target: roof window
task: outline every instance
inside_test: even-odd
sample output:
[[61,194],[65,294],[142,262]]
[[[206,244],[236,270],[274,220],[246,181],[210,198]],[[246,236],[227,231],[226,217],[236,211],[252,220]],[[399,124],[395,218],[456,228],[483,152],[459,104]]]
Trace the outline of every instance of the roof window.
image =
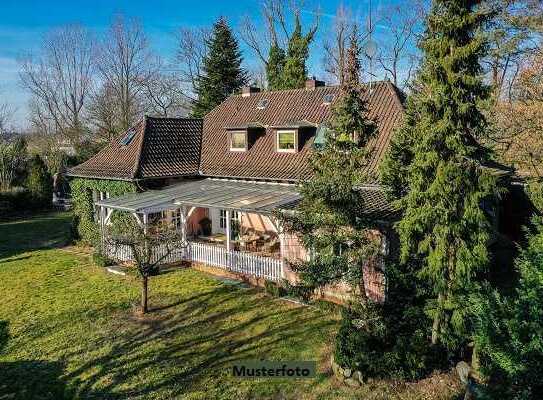
[[335,96],[332,94],[325,94],[323,98],[323,103],[327,105],[331,104],[331,103],[334,99]]
[[269,100],[267,99],[262,99],[258,101],[257,105],[257,109],[262,110],[266,108],[269,104]]
[[128,130],[126,134],[120,142],[121,145],[125,146],[129,145],[132,141],[136,133],[136,130],[132,128],[133,129]]

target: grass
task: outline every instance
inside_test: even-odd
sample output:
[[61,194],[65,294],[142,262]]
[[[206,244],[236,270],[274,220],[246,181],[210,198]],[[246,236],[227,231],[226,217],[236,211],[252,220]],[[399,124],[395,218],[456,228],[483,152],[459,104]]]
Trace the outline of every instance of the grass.
[[[89,256],[74,247],[63,248],[70,221],[70,215],[57,213],[20,221],[0,224],[0,377],[0,399],[70,399],[75,398],[116,399],[295,399],[453,399],[458,387],[451,375],[438,375],[425,382],[410,384],[378,382],[356,390],[341,386],[329,376],[328,362],[332,339],[337,326],[337,316],[331,313],[294,305],[271,298],[261,290],[231,285],[194,270],[185,269],[153,277],[150,282],[150,303],[153,311],[144,318],[136,318],[132,308],[138,299],[140,286],[136,278],[113,275],[91,264]],[[230,365],[235,360],[259,358],[273,360],[318,360],[319,372],[316,379],[292,381],[286,380],[239,380],[230,375]]]

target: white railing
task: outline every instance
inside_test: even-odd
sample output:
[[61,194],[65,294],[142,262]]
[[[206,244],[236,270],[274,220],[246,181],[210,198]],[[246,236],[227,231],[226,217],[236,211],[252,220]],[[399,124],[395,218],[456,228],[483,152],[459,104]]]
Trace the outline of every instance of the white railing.
[[281,279],[282,261],[278,259],[254,255],[249,253],[237,251],[227,251],[225,247],[216,246],[200,243],[191,242],[188,256],[191,261],[198,262],[235,272],[260,277],[271,280],[277,280]]
[[[176,249],[165,257],[161,262],[161,264],[173,263],[183,261],[190,261],[203,263],[208,265],[226,269],[233,272],[260,277],[271,280],[280,280],[283,264],[281,260],[273,258],[260,256],[249,253],[237,251],[227,251],[226,248],[219,246],[193,242],[189,242],[188,246],[179,245]],[[108,258],[123,262],[132,260],[132,253],[130,248],[125,245],[109,246],[105,245]],[[154,252],[153,259],[155,260],[163,256],[167,250],[165,246],[160,246],[158,250]]]

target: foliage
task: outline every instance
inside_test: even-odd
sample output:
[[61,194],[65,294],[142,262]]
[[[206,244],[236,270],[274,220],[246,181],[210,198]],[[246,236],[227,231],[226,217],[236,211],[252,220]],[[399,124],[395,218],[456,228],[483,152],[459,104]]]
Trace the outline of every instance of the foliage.
[[81,239],[89,244],[97,245],[99,241],[99,232],[97,223],[94,220],[94,209],[92,191],[107,192],[111,197],[118,196],[123,194],[136,192],[136,187],[134,183],[122,181],[75,178],[71,183],[71,190],[74,213],[75,223],[78,235]]
[[308,31],[306,35],[302,34],[302,28],[298,12],[295,16],[295,25],[294,30],[289,39],[282,75],[280,82],[280,89],[294,89],[304,87],[307,76],[307,71],[306,62],[309,55],[309,44],[313,41],[317,28],[316,26]]
[[543,365],[543,221],[539,216],[535,221],[535,232],[529,235],[527,247],[521,251],[516,263],[520,279],[514,294],[510,296],[504,296],[487,286],[479,295],[472,298],[476,329],[474,339],[481,371],[488,383],[487,392],[492,398],[525,399],[539,399],[543,397],[543,378],[541,374],[541,365]]
[[285,293],[285,289],[279,284],[273,281],[267,280],[264,282],[265,292],[269,294],[274,297],[282,297]]
[[43,159],[39,155],[35,155],[29,160],[28,167],[28,174],[26,183],[26,187],[29,191],[31,196],[31,207],[37,209],[50,207],[52,203],[53,185],[53,180]]
[[343,310],[342,323],[336,339],[335,357],[337,362],[344,367],[359,370],[367,378],[391,378],[415,380],[425,377],[436,369],[445,369],[454,355],[446,352],[439,346],[428,346],[427,341],[430,331],[425,322],[427,318],[424,311],[425,291],[417,283],[415,266],[411,265],[401,267],[389,262],[384,269],[388,283],[386,303],[376,303],[368,302],[354,305]]
[[95,251],[92,255],[92,260],[95,265],[101,267],[106,267],[112,265],[113,265],[113,261],[108,258],[98,251]]
[[225,100],[228,96],[237,91],[246,83],[247,79],[246,72],[241,68],[242,58],[238,43],[233,34],[225,19],[222,16],[213,26],[213,30],[210,38],[206,39],[207,53],[203,61],[203,76],[199,77],[196,90],[198,98],[194,105],[193,111],[193,115],[197,117],[203,117],[215,107]]
[[[356,286],[362,285],[362,264],[377,251],[377,245],[368,232],[372,224],[363,217],[364,202],[357,187],[367,178],[363,172],[366,161],[366,150],[362,147],[374,134],[375,126],[368,118],[365,104],[361,96],[358,78],[359,69],[357,36],[353,34],[349,54],[348,66],[340,97],[332,110],[331,123],[333,130],[327,132],[324,148],[320,151],[315,151],[310,158],[310,163],[314,173],[312,179],[302,183],[300,187],[302,199],[296,213],[283,216],[286,229],[299,235],[305,248],[312,249],[311,261],[300,263],[294,266],[306,285],[314,288],[341,281],[346,281]],[[363,298],[366,292],[362,289],[360,294]]]
[[485,52],[485,42],[479,31],[488,16],[483,8],[479,8],[480,1],[454,1],[436,0],[428,17],[425,36],[421,43],[423,54],[423,62],[417,78],[416,89],[407,105],[405,122],[383,168],[383,183],[392,187],[394,193],[399,194],[398,206],[403,212],[403,217],[397,227],[401,241],[401,254],[404,261],[415,255],[424,260],[418,278],[431,283],[434,297],[428,302],[428,311],[433,320],[432,343],[440,341],[452,349],[464,343],[466,330],[465,303],[476,273],[486,267],[488,262],[487,246],[491,231],[489,216],[483,209],[483,204],[497,194],[497,181],[482,165],[488,157],[488,152],[476,143],[476,139],[482,136],[487,125],[478,104],[489,96],[489,89],[482,81],[480,60]]
[[268,90],[276,90],[281,89],[282,85],[282,76],[284,68],[286,55],[284,50],[275,42],[270,47],[268,56],[268,60],[266,66],[266,74],[268,85]]
[[22,138],[18,138],[14,141],[10,141],[0,138],[0,191],[6,191],[10,189],[18,173],[22,167],[26,159],[26,141]]

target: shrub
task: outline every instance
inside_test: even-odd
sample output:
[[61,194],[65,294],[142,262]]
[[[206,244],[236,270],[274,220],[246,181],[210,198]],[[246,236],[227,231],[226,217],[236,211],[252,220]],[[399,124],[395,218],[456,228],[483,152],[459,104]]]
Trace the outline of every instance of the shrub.
[[473,310],[475,329],[474,339],[480,367],[480,371],[488,383],[486,390],[490,398],[527,399],[543,399],[543,376],[540,369],[543,364],[543,220],[538,217],[535,221],[535,232],[529,235],[527,247],[521,251],[516,263],[520,278],[514,293],[506,297],[487,286],[477,296],[473,296]]
[[394,265],[389,264],[385,268],[388,283],[387,300],[384,304],[370,302],[354,305],[344,309],[342,323],[336,339],[335,350],[336,362],[342,366],[358,370],[366,377],[377,378],[418,379],[423,378],[436,369],[449,368],[455,356],[441,346],[431,346],[429,341],[431,322],[425,312],[424,286],[417,280],[414,266],[402,266],[401,269]]
[[29,162],[28,174],[26,182],[26,187],[31,194],[29,207],[33,209],[42,209],[50,207],[52,204],[53,188],[53,180],[43,159],[38,155],[34,155]]
[[299,299],[304,302],[309,302],[311,299],[315,289],[311,286],[305,285],[303,284],[293,285],[289,282],[285,280],[284,283],[284,287],[285,295]]
[[102,254],[101,252],[97,251],[92,254],[92,260],[94,264],[100,267],[106,267],[114,264],[114,262],[110,259]]
[[266,280],[264,284],[265,288],[265,291],[269,294],[274,297],[280,297],[284,296],[285,292],[285,289],[280,285],[275,282],[268,280]]

